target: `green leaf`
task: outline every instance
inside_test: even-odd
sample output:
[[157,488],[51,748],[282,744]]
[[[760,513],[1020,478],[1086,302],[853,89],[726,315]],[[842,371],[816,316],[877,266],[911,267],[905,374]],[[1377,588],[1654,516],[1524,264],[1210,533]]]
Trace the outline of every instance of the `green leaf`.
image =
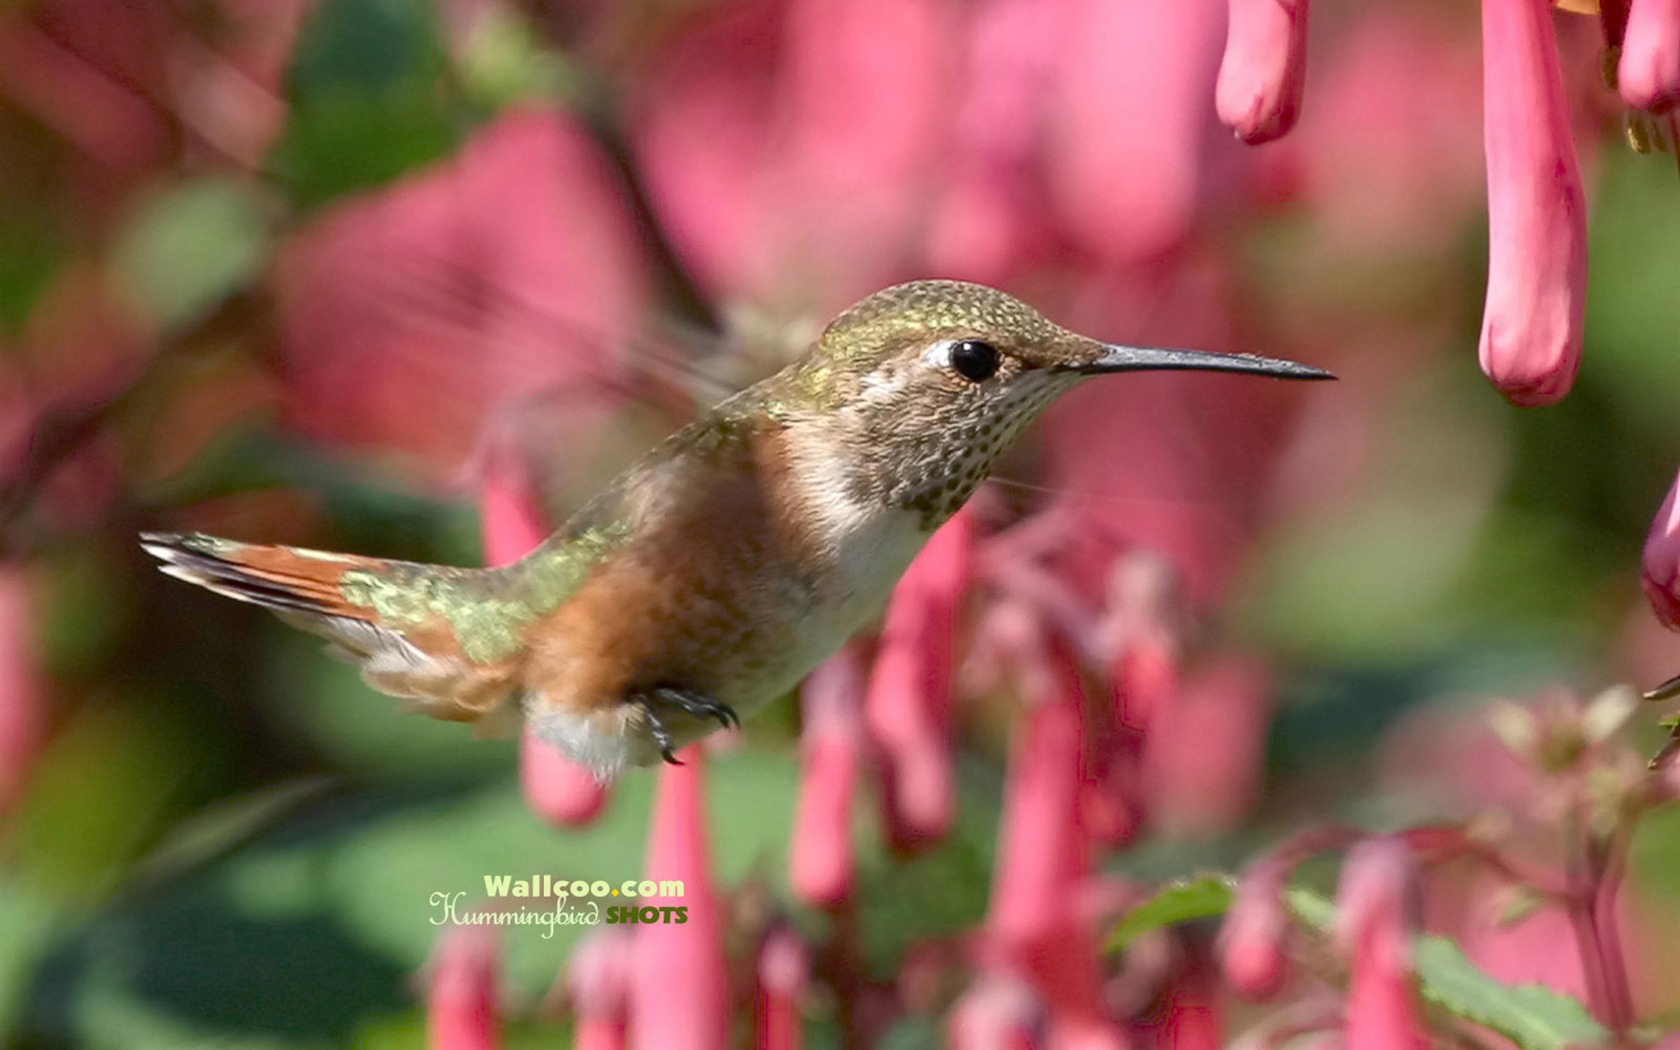
[[1479,1023],[1507,1037],[1526,1050],[1564,1050],[1569,1047],[1604,1046],[1608,1034],[1576,999],[1537,984],[1512,986],[1501,983],[1473,964],[1451,940],[1437,936],[1418,937],[1413,951],[1423,999],[1455,1015]]
[[1203,874],[1174,882],[1164,887],[1152,897],[1127,913],[1111,931],[1104,950],[1115,952],[1126,949],[1140,936],[1161,928],[1193,920],[1221,915],[1230,907],[1236,882],[1231,876],[1219,874]]
[[300,206],[313,207],[346,193],[384,184],[413,168],[450,154],[467,122],[467,108],[447,89],[447,55],[435,13],[427,0],[340,0],[318,6],[306,25],[287,77],[289,116],[284,131],[268,161]]
[[212,178],[176,185],[143,200],[129,218],[115,245],[115,263],[118,275],[134,291],[156,319],[167,327],[188,323],[207,312],[256,273],[264,259],[268,242],[264,203],[252,187],[230,179]]
[[[1416,937],[1413,944],[1414,965],[1422,998],[1436,1007],[1500,1033],[1525,1050],[1554,1050],[1605,1045],[1608,1034],[1576,999],[1537,984],[1507,985],[1495,979],[1470,961],[1456,944],[1446,937],[1429,935]],[[1328,932],[1334,920],[1334,905],[1321,895],[1293,886],[1289,892],[1290,906],[1300,921],[1320,932]]]

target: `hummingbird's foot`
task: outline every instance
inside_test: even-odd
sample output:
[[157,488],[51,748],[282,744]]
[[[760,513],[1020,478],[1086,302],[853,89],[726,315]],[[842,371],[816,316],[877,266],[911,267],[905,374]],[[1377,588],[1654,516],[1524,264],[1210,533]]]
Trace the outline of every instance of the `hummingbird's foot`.
[[671,687],[658,687],[637,695],[633,701],[641,707],[645,716],[649,732],[663,760],[672,765],[684,765],[675,755],[675,742],[660,716],[660,710],[679,710],[693,717],[715,719],[723,728],[739,728],[740,719],[732,708],[694,691]]
[[741,720],[730,706],[712,700],[702,694],[693,691],[669,687],[661,687],[652,691],[658,702],[681,710],[694,717],[715,719],[724,729],[739,728]]

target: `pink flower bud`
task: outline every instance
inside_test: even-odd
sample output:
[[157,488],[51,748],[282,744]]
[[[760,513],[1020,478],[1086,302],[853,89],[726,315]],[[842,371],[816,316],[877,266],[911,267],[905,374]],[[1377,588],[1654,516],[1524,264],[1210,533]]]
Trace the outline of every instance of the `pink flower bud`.
[[895,588],[886,616],[865,707],[870,734],[880,749],[885,765],[885,801],[888,808],[888,827],[896,847],[907,851],[942,838],[954,812],[948,723],[957,608],[968,579],[974,527],[970,515],[961,512],[934,534]]
[[493,929],[481,926],[450,927],[439,940],[430,965],[427,1012],[428,1046],[433,1050],[491,1050],[499,1044],[496,1021],[498,973],[498,943]]
[[1680,0],[1631,0],[1617,73],[1618,89],[1623,99],[1630,107],[1663,114],[1680,102]]
[[625,926],[596,928],[578,943],[568,965],[567,986],[576,1019],[573,1050],[621,1050],[625,1047],[627,1024],[627,1001],[631,968],[633,964],[633,939]]
[[[494,431],[482,454],[480,504],[485,562],[490,565],[506,565],[521,559],[545,539],[550,531],[540,509],[530,469],[508,432]],[[602,810],[607,794],[605,786],[588,771],[536,737],[527,726],[522,735],[520,751],[520,777],[523,793],[532,811],[554,826],[571,827],[588,823]]]
[[758,969],[759,997],[755,1046],[760,1050],[799,1050],[803,1042],[803,1018],[800,1002],[809,981],[810,959],[806,947],[796,934],[785,928],[777,928],[769,933],[760,952]]
[[949,1012],[945,1023],[946,1045],[952,1050],[1038,1050],[1045,1045],[1044,1034],[1047,1020],[1043,1003],[1030,986],[999,977],[983,976],[958,999]]
[[1238,137],[1251,144],[1261,144],[1288,134],[1298,117],[1304,84],[1308,0],[1230,0],[1227,42],[1216,88],[1216,108],[1221,120],[1235,130]]
[[1290,960],[1285,951],[1285,941],[1291,924],[1283,892],[1290,865],[1279,859],[1269,857],[1250,868],[1241,882],[1232,905],[1222,924],[1217,945],[1218,960],[1228,983],[1244,998],[1257,1001],[1269,1000],[1280,990],[1290,974]]
[[1680,494],[1680,478],[1667,495],[1650,529],[1643,551],[1642,587],[1658,619],[1671,628],[1680,630],[1680,506],[1676,503]]
[[1425,1050],[1429,1045],[1412,975],[1410,942],[1414,927],[1415,872],[1410,852],[1397,839],[1368,839],[1347,852],[1338,889],[1337,939],[1351,958],[1351,982],[1347,1004],[1346,1037],[1348,1050]]
[[683,765],[665,765],[660,770],[644,868],[645,879],[656,881],[678,880],[684,888],[680,897],[640,899],[641,908],[685,908],[686,922],[645,922],[636,928],[631,993],[631,1045],[638,1050],[665,1050],[674,1046],[701,1050],[725,1050],[729,1009],[721,933],[721,918],[709,871],[704,814],[704,751],[693,744],[678,754]]
[[856,651],[848,647],[829,659],[808,678],[800,691],[804,720],[800,787],[790,844],[789,867],[790,887],[799,898],[817,907],[834,907],[850,896],[853,880],[852,809],[862,752],[861,701],[864,685]]
[[1586,206],[1570,128],[1549,5],[1545,0],[1483,0],[1484,98],[1484,138],[1488,177],[1489,223],[1489,276],[1478,358],[1483,370],[1513,405],[1534,406],[1557,402],[1568,392],[1578,369],[1582,343],[1586,273]]
[[42,734],[41,694],[32,645],[31,617],[26,582],[17,566],[0,566],[0,814],[4,814],[21,795]]

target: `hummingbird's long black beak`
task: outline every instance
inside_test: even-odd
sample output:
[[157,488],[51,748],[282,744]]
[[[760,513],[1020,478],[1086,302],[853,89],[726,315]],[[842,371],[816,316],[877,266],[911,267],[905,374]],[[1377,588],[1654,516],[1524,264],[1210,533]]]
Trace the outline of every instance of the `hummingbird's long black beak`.
[[1107,344],[1102,355],[1089,363],[1066,366],[1064,370],[1091,375],[1136,371],[1183,370],[1222,371],[1303,380],[1324,380],[1336,378],[1331,372],[1291,361],[1253,355],[1174,349],[1166,349]]

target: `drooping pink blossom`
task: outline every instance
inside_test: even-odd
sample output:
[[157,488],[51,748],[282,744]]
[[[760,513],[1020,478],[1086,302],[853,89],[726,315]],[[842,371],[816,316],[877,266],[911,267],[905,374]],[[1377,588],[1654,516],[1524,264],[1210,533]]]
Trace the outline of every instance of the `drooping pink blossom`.
[[1480,366],[1507,399],[1520,406],[1550,405],[1566,395],[1578,370],[1582,346],[1586,283],[1586,205],[1571,130],[1549,7],[1547,0],[1483,0],[1484,138],[1488,177],[1489,261],[1487,297],[1479,347]]
[[682,908],[685,921],[646,921],[637,925],[630,1002],[631,1046],[638,1050],[664,1050],[671,1047],[722,1050],[727,1046],[729,1011],[720,911],[710,873],[705,814],[705,756],[700,746],[691,745],[679,753],[680,765],[665,765],[659,770],[643,876],[656,882],[675,880],[683,886],[681,896],[641,898],[635,904],[642,909]]
[[1416,924],[1416,873],[1411,854],[1399,840],[1386,837],[1364,840],[1349,851],[1344,861],[1337,894],[1337,940],[1350,959],[1351,980],[1346,1009],[1346,1039],[1348,1050],[1422,1050],[1429,1046],[1412,970],[1411,940]]
[[818,907],[833,907],[850,897],[854,873],[852,813],[864,747],[861,708],[864,681],[856,650],[847,648],[834,655],[809,676],[800,690],[803,719],[799,791],[789,848],[789,887],[801,900]]
[[1665,113],[1680,102],[1680,0],[1631,0],[1617,71],[1617,86],[1624,101],[1631,107],[1656,113]]
[[579,385],[597,392],[616,373],[616,354],[639,322],[645,291],[642,263],[627,205],[604,156],[577,122],[556,110],[514,109],[479,129],[455,158],[374,192],[339,202],[284,246],[278,261],[278,295],[290,419],[316,438],[380,452],[414,468],[453,469],[480,431],[487,409],[538,389]]
[[1216,86],[1216,106],[1220,119],[1248,144],[1263,144],[1290,132],[1299,114],[1304,84],[1309,0],[1230,0],[1226,47]]
[[778,927],[768,934],[760,951],[757,974],[759,990],[755,1029],[755,1050],[800,1050],[803,1044],[803,1013],[801,1001],[810,979],[810,954],[796,933],[785,927]]
[[884,763],[884,801],[888,809],[888,829],[896,848],[907,851],[937,840],[947,831],[954,809],[948,724],[957,610],[968,579],[974,527],[970,514],[960,513],[938,529],[895,588],[886,614],[865,704],[867,725]]
[[1290,975],[1290,960],[1284,947],[1291,924],[1283,890],[1291,865],[1278,855],[1269,855],[1251,866],[1244,874],[1231,906],[1222,923],[1216,947],[1218,960],[1226,981],[1244,998],[1257,1001],[1269,1000],[1279,991]]
[[[550,531],[542,515],[530,470],[509,433],[493,430],[480,455],[480,516],[486,564],[503,565],[519,560],[542,542]],[[588,770],[541,741],[527,725],[522,731],[519,762],[522,791],[532,811],[558,827],[570,827],[588,823],[602,810],[608,789]]]
[[952,1050],[1041,1050],[1045,1045],[1045,1032],[1048,1022],[1043,1001],[1029,985],[1000,976],[984,974],[953,1004],[945,1022],[946,1045]]
[[1680,630],[1680,477],[1667,495],[1650,528],[1643,551],[1641,584],[1657,618],[1672,629]]
[[22,795],[35,756],[39,748],[44,727],[41,684],[33,650],[32,616],[26,582],[20,569],[14,565],[0,565],[0,814],[7,813]]
[[428,1046],[433,1050],[492,1050],[499,1045],[497,1014],[499,943],[494,929],[484,926],[449,927],[437,943],[430,965],[427,999]]
[[633,937],[626,926],[596,928],[584,937],[573,951],[567,967],[567,988],[575,1019],[573,1050],[623,1050],[626,1044],[628,992],[634,956]]
[[1029,977],[1048,1003],[1057,1045],[1110,1045],[1117,1037],[1103,1010],[1097,954],[1075,890],[1088,874],[1088,835],[1081,821],[1081,700],[1077,669],[1066,653],[1051,646],[1031,619],[1021,618],[1012,658],[1027,708],[1018,718],[1009,764],[985,936],[989,967]]

